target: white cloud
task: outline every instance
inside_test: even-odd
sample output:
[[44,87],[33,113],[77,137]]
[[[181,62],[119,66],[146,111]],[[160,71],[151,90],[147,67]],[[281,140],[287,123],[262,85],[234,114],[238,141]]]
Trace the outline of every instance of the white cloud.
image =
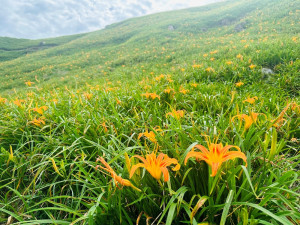
[[62,0],[58,1],[52,0],[0,0],[0,36],[6,36],[24,38],[34,38],[32,39],[58,36],[93,31],[103,28],[107,25],[116,22],[129,18],[164,11],[203,5],[217,0],[192,0],[188,1],[176,0]]

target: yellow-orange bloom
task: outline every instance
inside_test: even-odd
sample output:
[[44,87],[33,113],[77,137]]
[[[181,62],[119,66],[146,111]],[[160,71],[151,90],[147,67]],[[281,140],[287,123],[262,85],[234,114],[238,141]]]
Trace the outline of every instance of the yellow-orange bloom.
[[179,119],[183,117],[184,115],[184,111],[182,110],[177,110],[177,111],[174,109],[172,109],[172,111],[167,113],[166,116],[166,117],[171,116],[177,119]]
[[139,189],[132,184],[129,180],[125,179],[124,179],[120,176],[118,176],[115,172],[110,166],[104,159],[103,157],[98,157],[96,161],[100,161],[104,166],[105,167],[97,165],[96,169],[99,167],[104,170],[108,172],[111,176],[115,182],[116,186],[119,184],[123,186],[128,186],[133,188],[138,191],[140,191],[140,189]]
[[142,96],[146,96],[144,97],[154,99],[156,98],[160,99],[160,96],[155,93],[147,93],[149,92],[142,94]]
[[159,81],[165,77],[162,73],[160,76],[155,77],[155,80],[158,81]]
[[143,136],[147,137],[151,142],[157,142],[156,138],[155,137],[155,133],[153,131],[147,132],[149,131],[144,131],[146,132],[141,133],[138,135],[138,139],[139,139]]
[[0,104],[4,103],[8,100],[5,98],[0,97]]
[[211,67],[209,67],[205,69],[205,71],[210,72],[215,72],[215,70]]
[[170,94],[171,91],[174,92],[174,89],[170,88],[166,88],[165,90],[164,88],[164,93]]
[[22,105],[23,102],[24,104],[25,100],[20,99],[16,99],[16,100],[12,102],[19,107],[23,106]]
[[49,108],[46,106],[40,106],[42,107],[38,107],[31,109],[34,111],[42,115],[43,115],[44,111],[45,111]]
[[[185,159],[185,164],[186,164],[189,158],[193,157],[199,160],[204,160],[212,169],[212,173],[211,175],[212,177],[216,175],[219,168],[221,167],[222,163],[228,160],[236,158],[242,158],[246,164],[247,167],[247,163],[245,154],[241,152],[240,148],[238,146],[228,145],[224,147],[223,147],[222,143],[219,144],[211,143],[208,145],[209,150],[204,147],[205,146],[199,145],[194,146],[200,150],[200,152],[195,152],[194,149],[188,153]],[[239,151],[227,151],[231,148],[235,148]]]
[[122,103],[116,96],[115,100],[116,98],[116,103],[119,105]]
[[245,100],[242,102],[247,102],[251,104],[253,104],[258,98],[259,97],[255,96],[251,98],[249,97]]
[[172,78],[167,78],[167,80],[170,84],[171,83],[175,80],[170,79]]
[[244,85],[244,83],[240,81],[240,82],[235,83],[236,87],[240,87],[240,86]]
[[29,122],[31,124],[33,124],[40,127],[42,124],[45,125],[44,117],[43,117],[36,119],[36,118]]
[[253,69],[257,66],[253,64],[252,64],[248,67],[251,69]]
[[294,102],[292,102],[291,105],[291,110],[292,110],[296,113],[300,113],[300,105]]
[[192,65],[193,68],[198,68],[202,67],[202,65],[196,64]]
[[242,61],[243,60],[243,56],[240,54],[239,53],[236,57]]
[[84,92],[83,94],[86,99],[90,100],[92,98],[93,94],[92,93]]
[[107,125],[106,125],[105,121],[100,125],[104,128],[104,132],[107,133],[108,131]]
[[249,116],[245,114],[243,114],[237,115],[232,118],[232,120],[233,122],[235,118],[238,118],[240,120],[244,120],[245,122],[245,129],[248,129],[251,125],[257,121],[259,115],[265,115],[260,113],[251,112]]
[[163,153],[160,153],[156,158],[156,155],[153,151],[151,154],[147,154],[145,159],[142,157],[138,155],[132,156],[139,159],[143,162],[135,165],[131,168],[130,174],[130,178],[132,177],[136,170],[137,169],[141,167],[146,169],[151,175],[153,177],[158,180],[160,180],[162,173],[164,177],[164,181],[167,182],[169,179],[169,172],[167,168],[168,167],[173,164],[177,166],[171,169],[174,171],[178,171],[180,169],[180,165],[177,160],[178,159],[172,158],[171,158],[167,155]]
[[282,126],[283,125],[285,120],[284,117],[286,113],[286,112],[292,104],[293,107],[293,103],[289,103],[282,111],[276,119],[272,120],[271,121],[274,127],[278,128]]
[[33,83],[34,85],[34,82],[28,81],[24,83],[26,84],[26,85],[30,87],[32,86]]
[[183,87],[180,87],[180,91],[179,92],[183,94],[186,94],[190,91],[188,89],[184,89]]

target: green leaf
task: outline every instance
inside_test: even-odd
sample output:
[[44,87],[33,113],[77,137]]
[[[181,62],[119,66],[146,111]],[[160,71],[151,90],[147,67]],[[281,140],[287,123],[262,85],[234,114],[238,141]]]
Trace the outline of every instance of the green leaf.
[[226,220],[229,210],[229,209],[231,205],[232,200],[234,195],[234,191],[232,190],[231,189],[227,197],[224,208],[222,213],[220,225],[225,225]]

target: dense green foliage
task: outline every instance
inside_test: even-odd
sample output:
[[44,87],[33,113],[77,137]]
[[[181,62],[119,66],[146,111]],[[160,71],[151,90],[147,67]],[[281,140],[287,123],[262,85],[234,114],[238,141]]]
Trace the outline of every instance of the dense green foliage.
[[[299,223],[299,172],[300,112],[299,99],[300,83],[299,6],[299,0],[232,0],[202,7],[163,13],[128,20],[111,25],[102,30],[82,35],[50,39],[45,42],[57,45],[30,53],[11,56],[6,51],[0,58],[1,85],[0,108],[0,223],[17,224],[223,224],[278,224],[291,225]],[[247,158],[247,164],[238,158],[223,162],[216,176],[210,176],[213,169],[204,161],[191,159],[185,164],[185,157],[198,144],[208,147],[207,139],[225,145],[238,146]],[[182,167],[177,172],[169,168],[170,178],[168,182],[156,180],[144,169],[140,169],[130,178],[130,169],[140,161],[132,156],[149,154],[154,151],[161,152],[177,160]],[[140,190],[118,184],[109,172],[97,167],[103,165],[95,160],[102,155],[118,176],[128,179]],[[43,40],[6,40],[6,49],[30,48]],[[264,68],[272,69],[273,73],[266,73]],[[151,131],[152,137],[144,134]],[[171,24],[174,29],[168,29]]]

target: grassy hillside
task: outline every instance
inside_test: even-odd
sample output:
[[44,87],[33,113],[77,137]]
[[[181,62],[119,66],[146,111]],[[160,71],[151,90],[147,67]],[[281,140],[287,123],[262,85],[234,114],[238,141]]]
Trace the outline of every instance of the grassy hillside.
[[78,35],[66,36],[57,38],[53,38],[37,40],[20,39],[5,37],[0,37],[0,62],[3,61],[7,61],[12,60],[25,55],[31,54],[35,52],[44,50],[49,48],[58,46],[69,42],[85,35],[86,34],[80,34]]
[[[299,35],[299,25],[297,21],[299,14],[297,10],[297,1],[267,1],[237,1],[223,2],[203,7],[158,14],[128,20],[110,26],[103,30],[87,34],[80,38],[62,45],[30,54],[11,61],[0,63],[0,71],[2,79],[0,91],[10,90],[14,87],[23,87],[26,80],[34,80],[36,76],[46,85],[56,86],[61,84],[57,80],[63,78],[66,83],[74,83],[74,76],[78,75],[85,80],[89,77],[93,80],[102,78],[108,74],[112,76],[119,73],[123,70],[122,65],[135,66],[142,63],[144,67],[150,67],[157,62],[165,63],[171,66],[189,63],[193,60],[210,64],[212,63],[201,56],[213,50],[219,50],[215,65],[219,63],[219,59],[223,60],[226,53],[231,49],[230,57],[235,57],[236,54],[246,52],[258,66],[268,66],[274,69],[277,65],[297,60],[299,49],[298,44],[291,39]],[[282,48],[274,48],[274,44],[279,45],[279,41],[284,42]],[[235,31],[236,26],[247,29],[240,32]],[[172,31],[167,30],[169,25],[173,25],[176,30]],[[253,54],[253,50],[261,50],[259,54]],[[284,44],[292,48],[288,50]],[[246,44],[250,48],[243,48]],[[240,43],[243,39],[246,43]],[[55,43],[56,38],[51,41]]]
[[[300,47],[299,0],[231,0],[201,7],[150,15],[113,24],[102,30],[81,35],[50,39],[45,42],[54,45],[23,55],[4,56],[0,64],[0,224],[203,224],[236,224],[240,225],[257,224],[294,225],[300,222],[299,206],[300,78]],[[35,47],[40,41],[6,39],[6,48],[13,50]]]

